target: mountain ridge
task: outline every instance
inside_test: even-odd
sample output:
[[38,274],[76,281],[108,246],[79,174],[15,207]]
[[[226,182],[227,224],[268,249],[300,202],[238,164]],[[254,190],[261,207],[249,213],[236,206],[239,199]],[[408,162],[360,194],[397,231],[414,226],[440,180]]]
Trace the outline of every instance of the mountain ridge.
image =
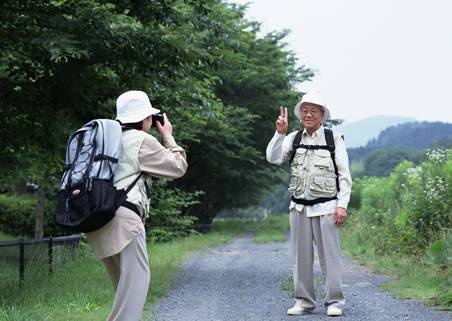
[[449,145],[452,140],[452,123],[423,121],[421,122],[412,122],[404,123],[388,127],[381,131],[377,138],[372,139],[364,146],[353,148],[348,148],[348,154],[351,162],[353,162],[363,158],[373,151],[380,149],[394,147],[400,147],[409,148],[417,150],[424,150],[432,146],[433,144],[438,143]]
[[414,118],[399,116],[393,116],[379,115],[343,124],[333,127],[333,129],[344,134],[347,147],[350,148],[365,146],[371,139],[375,139],[381,131],[391,126],[403,123],[418,121]]

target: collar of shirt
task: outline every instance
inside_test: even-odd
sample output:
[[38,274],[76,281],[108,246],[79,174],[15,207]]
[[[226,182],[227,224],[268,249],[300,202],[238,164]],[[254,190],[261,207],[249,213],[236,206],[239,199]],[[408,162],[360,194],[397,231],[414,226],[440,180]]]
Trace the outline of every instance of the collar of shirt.
[[318,130],[317,130],[310,136],[305,128],[304,127],[303,132],[302,134],[304,138],[314,138],[324,136],[324,129],[323,125],[321,125]]

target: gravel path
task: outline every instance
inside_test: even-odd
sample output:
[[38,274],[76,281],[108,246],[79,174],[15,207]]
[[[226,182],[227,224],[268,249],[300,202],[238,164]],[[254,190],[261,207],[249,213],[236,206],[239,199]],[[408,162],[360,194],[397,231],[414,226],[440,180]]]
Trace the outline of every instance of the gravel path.
[[[293,305],[293,300],[282,288],[290,283],[291,263],[288,243],[276,243],[256,244],[250,234],[235,239],[226,245],[197,254],[185,263],[175,282],[177,287],[173,290],[153,308],[153,321],[241,321],[316,320],[383,321],[389,320],[406,321],[452,321],[452,313],[433,310],[413,300],[403,300],[395,299],[388,293],[378,286],[385,281],[385,277],[369,273],[349,258],[344,259],[344,288],[347,302],[343,317],[330,318],[325,315],[325,310],[320,299],[314,314],[299,316],[286,316],[286,310]],[[317,277],[316,292],[321,299],[323,295],[319,266],[317,262],[315,270]]]

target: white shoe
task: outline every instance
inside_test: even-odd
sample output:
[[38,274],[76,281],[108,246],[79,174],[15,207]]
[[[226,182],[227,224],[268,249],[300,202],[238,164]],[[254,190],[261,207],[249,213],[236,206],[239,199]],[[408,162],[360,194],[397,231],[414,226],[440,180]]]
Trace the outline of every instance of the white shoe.
[[302,300],[298,299],[296,299],[296,301],[295,305],[291,308],[288,309],[287,312],[288,315],[296,315],[296,316],[305,314],[309,314],[311,313],[313,309],[309,309],[302,307]]
[[340,308],[336,306],[329,306],[327,309],[327,315],[330,316],[342,316],[342,312],[341,308]]

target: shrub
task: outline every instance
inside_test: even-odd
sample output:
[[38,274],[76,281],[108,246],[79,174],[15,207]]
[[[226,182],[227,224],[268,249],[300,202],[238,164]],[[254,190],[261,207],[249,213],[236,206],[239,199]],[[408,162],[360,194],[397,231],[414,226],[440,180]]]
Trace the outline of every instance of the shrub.
[[368,241],[372,242],[378,252],[384,253],[395,252],[401,252],[415,254],[423,251],[434,241],[439,239],[440,232],[445,228],[452,226],[452,189],[449,182],[452,182],[452,150],[445,150],[438,149],[428,151],[426,161],[417,166],[410,162],[404,161],[394,169],[388,177],[368,177],[357,180],[354,184],[350,206],[358,210],[354,212],[358,220],[362,222],[369,235]]
[[[184,216],[183,213],[184,208],[197,203],[197,198],[200,193],[187,193],[171,187],[168,180],[155,180],[153,186],[150,213],[147,223],[148,227],[148,235],[156,241],[169,241],[177,237],[188,235],[190,233],[194,218],[189,216]],[[36,198],[31,195],[0,195],[0,230],[7,233],[30,238],[34,237],[35,221]],[[44,218],[44,230],[45,236],[67,235],[69,232],[58,227],[54,222],[54,217],[55,205],[53,200],[46,200]]]
[[168,180],[159,179],[153,182],[150,212],[147,222],[149,227],[148,234],[154,241],[169,241],[175,238],[188,235],[191,231],[191,227],[195,218],[190,216],[183,216],[183,210],[187,207],[198,203],[197,199],[200,193],[189,193],[170,187]]
[[[10,234],[27,237],[34,237],[35,221],[36,199],[30,195],[0,195],[0,230]],[[44,227],[45,235],[60,235],[67,234],[56,226],[54,222],[54,211],[55,209],[53,201],[46,201],[44,216]]]

